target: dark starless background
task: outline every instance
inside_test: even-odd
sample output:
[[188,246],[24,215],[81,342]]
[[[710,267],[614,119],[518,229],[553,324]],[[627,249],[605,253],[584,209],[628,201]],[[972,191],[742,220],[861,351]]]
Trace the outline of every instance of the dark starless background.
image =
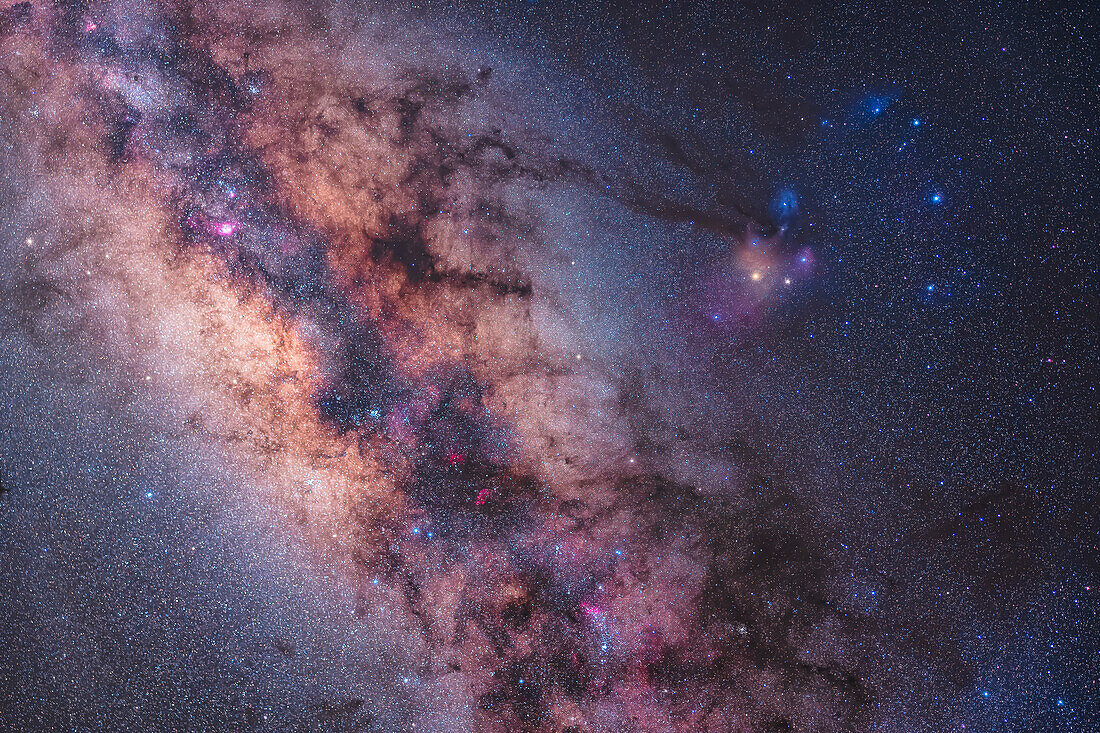
[[[1092,730],[1100,723],[1095,504],[1095,159],[1096,95],[1095,19],[1081,6],[1040,3],[786,5],[742,3],[584,3],[425,4],[424,18],[466,13],[503,44],[551,59],[579,78],[646,150],[678,167],[681,189],[632,200],[633,210],[684,230],[682,247],[665,252],[651,284],[697,322],[699,371],[739,387],[729,397],[769,450],[764,472],[792,478],[839,530],[826,542],[876,559],[868,573],[910,573],[928,609],[953,622],[942,633],[957,645],[974,678],[955,698],[937,702],[991,731]],[[727,325],[730,316],[694,290],[724,246],[722,237],[752,221],[793,257],[812,256],[813,270],[792,296],[778,296],[758,305],[753,327]],[[4,491],[13,495],[49,474],[50,455],[33,464],[15,459],[17,435],[6,434]],[[14,573],[20,583],[44,582],[41,575]]]

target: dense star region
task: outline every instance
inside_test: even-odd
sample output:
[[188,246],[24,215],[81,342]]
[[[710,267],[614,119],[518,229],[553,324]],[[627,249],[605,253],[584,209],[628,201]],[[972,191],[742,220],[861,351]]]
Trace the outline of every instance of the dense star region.
[[0,449],[0,730],[467,731],[481,732],[1088,731],[1099,722],[1094,448],[1091,443],[1095,216],[1087,196],[1096,74],[1093,29],[1083,9],[973,9],[956,17],[858,7],[777,12],[711,5],[578,8],[565,3],[430,4],[410,9],[366,2],[8,2],[0,10]]

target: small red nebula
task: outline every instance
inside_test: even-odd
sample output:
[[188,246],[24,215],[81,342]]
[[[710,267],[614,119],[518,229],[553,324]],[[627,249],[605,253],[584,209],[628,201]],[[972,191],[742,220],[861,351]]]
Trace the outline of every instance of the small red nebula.
[[475,505],[480,506],[486,503],[490,496],[490,492],[488,488],[483,488],[478,491],[475,501]]
[[232,221],[224,221],[215,224],[214,231],[217,235],[225,237],[231,236],[237,232],[240,226],[238,222]]
[[87,21],[84,27],[85,32],[90,33],[96,30],[97,26],[95,22],[91,21]]
[[602,614],[604,612],[600,608],[587,602],[582,601],[581,606],[582,610],[587,614],[594,617]]
[[466,456],[461,453],[453,452],[448,454],[448,461],[452,467],[456,467],[465,462]]

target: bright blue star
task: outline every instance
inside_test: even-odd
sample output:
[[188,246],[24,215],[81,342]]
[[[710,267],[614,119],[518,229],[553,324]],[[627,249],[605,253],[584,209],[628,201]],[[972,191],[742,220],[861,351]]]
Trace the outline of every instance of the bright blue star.
[[941,203],[942,199],[942,195],[938,193],[935,193],[931,195],[930,199],[932,203],[937,204]]
[[912,126],[916,127],[920,126],[921,122],[919,118],[914,118],[911,122]]
[[879,93],[867,96],[860,100],[856,108],[856,114],[866,122],[877,119],[881,115],[888,110],[895,99],[892,95]]

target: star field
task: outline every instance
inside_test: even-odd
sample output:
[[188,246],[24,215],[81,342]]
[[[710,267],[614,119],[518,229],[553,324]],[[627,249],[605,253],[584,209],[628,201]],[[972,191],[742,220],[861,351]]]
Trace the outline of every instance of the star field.
[[380,4],[365,2],[8,2],[0,8],[0,606],[0,730],[38,730],[606,731],[1093,731],[1100,723],[1095,440],[1095,26],[1084,6],[976,3],[944,9],[899,5],[529,2]]

